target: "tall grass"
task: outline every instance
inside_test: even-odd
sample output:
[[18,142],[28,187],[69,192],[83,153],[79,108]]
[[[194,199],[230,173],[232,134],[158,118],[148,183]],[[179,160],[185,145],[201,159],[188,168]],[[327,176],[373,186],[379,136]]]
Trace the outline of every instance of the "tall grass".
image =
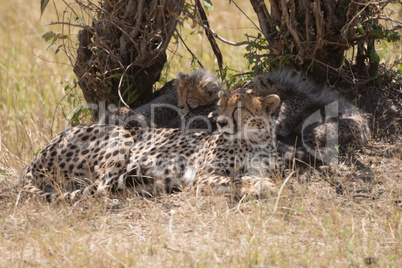
[[[356,166],[339,166],[347,170],[343,176],[319,173],[313,170],[296,170],[281,195],[262,200],[254,200],[238,203],[220,196],[199,196],[192,191],[150,199],[132,197],[127,200],[91,200],[74,205],[60,204],[50,205],[35,199],[19,196],[16,178],[20,169],[34,158],[36,152],[66,127],[65,115],[74,105],[65,98],[65,86],[73,81],[74,75],[66,57],[61,53],[55,55],[42,38],[43,33],[53,29],[43,25],[55,19],[50,7],[40,21],[39,1],[0,1],[0,223],[0,266],[67,266],[71,267],[198,266],[256,267],[261,266],[364,266],[370,263],[382,267],[402,267],[401,252],[402,219],[400,207],[401,197],[401,149],[386,145],[382,145],[360,159],[371,165],[365,173]],[[231,41],[245,40],[244,34],[255,34],[253,27],[233,5],[228,5],[227,1],[213,1],[215,10],[211,14],[210,22],[218,34]],[[190,32],[194,30],[187,26],[181,32],[188,45],[207,69],[216,70],[217,65],[204,35]],[[169,54],[171,61],[165,76],[169,80],[179,71],[187,72],[192,68],[190,54],[182,47],[172,43]],[[233,47],[219,43],[226,64],[236,71],[247,70],[243,47]],[[237,1],[247,13],[253,15],[248,1]],[[275,179],[279,188],[283,182],[283,175],[279,174]],[[388,152],[384,163],[383,152]],[[277,210],[273,210],[276,201],[278,202]]]

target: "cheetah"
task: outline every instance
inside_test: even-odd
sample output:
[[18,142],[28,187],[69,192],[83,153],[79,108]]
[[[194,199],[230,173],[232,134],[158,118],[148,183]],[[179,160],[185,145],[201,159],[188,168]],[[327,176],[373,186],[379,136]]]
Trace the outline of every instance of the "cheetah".
[[175,128],[190,129],[194,131],[203,130],[211,132],[216,131],[216,125],[213,120],[207,118],[208,114],[216,110],[216,103],[218,99],[218,93],[221,89],[221,85],[217,77],[204,70],[199,70],[187,75],[188,74],[179,73],[173,83],[169,82],[169,86],[161,88],[152,101],[134,110],[124,107],[111,110],[104,114],[99,121],[101,123],[107,123],[124,125],[127,124],[154,127]]
[[190,129],[194,131],[201,130],[206,130],[212,132],[216,129],[216,125],[207,118],[208,114],[216,110],[216,103],[218,100],[218,93],[222,87],[217,77],[205,70],[199,70],[188,74],[178,73],[174,83],[174,90],[171,90],[148,103],[134,110],[138,114],[142,114],[158,127]]
[[[254,89],[263,96],[271,94],[277,94],[281,99],[281,103],[274,114],[276,121],[278,140],[282,137],[288,137],[292,131],[300,136],[305,146],[305,148],[297,153],[298,157],[306,159],[309,154],[319,158],[324,155],[335,155],[338,153],[344,153],[351,149],[360,149],[366,144],[370,132],[365,115],[355,106],[336,93],[316,86],[304,79],[299,75],[289,70],[284,70],[256,76],[254,80]],[[292,148],[282,143],[278,149],[283,153],[293,155]],[[304,152],[306,148],[309,153]],[[292,158],[288,156],[284,158]]]
[[134,108],[134,112],[147,118],[151,126],[160,127],[172,127],[171,122],[181,115],[181,111],[177,107],[178,98],[177,93],[176,87],[177,79],[175,79],[170,87],[159,94],[151,101],[135,109]]
[[204,70],[200,70],[194,72],[189,75],[186,75],[182,73],[178,74],[176,86],[177,86],[178,102],[178,106],[186,113],[196,108],[203,106],[209,106],[217,103],[218,99],[219,99],[218,94],[221,91],[222,87],[217,77],[208,72]]
[[125,107],[114,108],[103,113],[98,123],[103,124],[113,125],[117,125],[122,126],[126,128],[137,127],[141,127],[145,128],[150,127],[156,127],[146,116],[137,113],[133,110],[129,108]]
[[29,165],[24,168],[22,179],[23,189],[24,191],[45,196],[48,201],[54,201],[60,191],[66,191],[63,195],[68,200],[73,200],[76,194],[80,194],[82,189],[87,189],[86,194],[89,188],[87,188],[95,182],[107,178],[117,177],[124,173],[124,168],[129,160],[130,150],[133,144],[133,139],[130,133],[124,127],[117,125],[94,124],[87,126],[76,126],[68,129],[58,135],[43,149],[38,153],[34,161]]
[[181,127],[189,130],[196,131],[203,130],[211,132],[216,130],[215,118],[208,116],[217,109],[216,104],[219,98],[217,94],[222,90],[222,86],[217,77],[204,70],[199,70],[189,75],[189,76],[179,73],[180,82],[177,85],[178,101],[178,105],[184,113],[184,118],[180,119]]
[[261,196],[274,190],[274,185],[270,179],[271,169],[275,166],[276,134],[275,123],[271,115],[281,101],[275,93],[262,98],[252,90],[222,93],[217,105],[217,131],[210,133],[201,131],[188,133],[180,129],[134,127],[130,128],[114,125],[95,124],[88,126],[79,126],[68,129],[60,134],[36,156],[35,160],[25,168],[22,179],[24,191],[45,196],[48,201],[65,200],[74,201],[80,197],[109,192],[119,193],[130,189],[137,193],[152,196],[159,193],[187,187],[194,187],[200,189],[210,189],[214,193],[231,193],[239,197],[250,195]]

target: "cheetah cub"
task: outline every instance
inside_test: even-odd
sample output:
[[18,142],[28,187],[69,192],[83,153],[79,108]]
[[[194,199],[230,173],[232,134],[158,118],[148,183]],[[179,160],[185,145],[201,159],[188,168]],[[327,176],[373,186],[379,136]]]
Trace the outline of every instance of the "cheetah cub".
[[188,75],[181,73],[178,74],[177,77],[176,85],[178,97],[178,106],[186,113],[196,108],[203,106],[209,106],[217,103],[218,99],[219,99],[218,94],[222,87],[217,77],[213,75],[207,71],[203,70],[198,70]]
[[178,97],[178,107],[183,111],[184,115],[172,125],[193,131],[203,130],[211,132],[215,131],[216,129],[215,119],[208,118],[208,115],[216,110],[216,104],[219,98],[218,93],[222,90],[222,86],[218,78],[207,71],[203,70],[199,70],[187,75],[180,72],[177,76],[176,86]]
[[[216,129],[216,124],[207,117],[209,113],[216,110],[216,103],[218,100],[218,93],[222,87],[217,77],[205,70],[199,70],[188,74],[178,73],[177,77],[171,85],[154,99],[148,103],[140,107],[129,113],[132,125],[136,119],[142,125],[145,123],[152,127],[179,128],[190,130],[204,130],[212,132]],[[126,116],[128,108],[119,108],[110,113],[114,121],[121,123]]]
[[[327,153],[336,154],[337,152],[344,153],[351,149],[360,149],[366,144],[370,133],[366,117],[358,108],[334,92],[316,86],[289,70],[283,70],[262,75],[256,76],[254,80],[254,87],[257,92],[263,96],[271,94],[277,94],[281,99],[281,103],[274,114],[277,127],[277,134],[283,137],[287,137],[292,131],[301,137],[307,151],[319,158]],[[290,147],[283,144],[278,149],[283,153],[293,155],[293,151],[289,151]],[[307,154],[302,151],[298,152],[300,158],[306,158]]]

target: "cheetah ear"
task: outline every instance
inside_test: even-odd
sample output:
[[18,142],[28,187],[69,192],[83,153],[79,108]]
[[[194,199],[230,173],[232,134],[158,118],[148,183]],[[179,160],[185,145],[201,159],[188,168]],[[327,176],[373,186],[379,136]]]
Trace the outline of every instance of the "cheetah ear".
[[221,88],[219,83],[215,82],[208,84],[207,91],[210,96],[211,96],[218,93],[220,89]]
[[218,93],[218,97],[221,98],[223,97],[225,92],[222,90],[221,89]]
[[260,92],[265,92],[270,89],[273,84],[271,81],[262,75],[257,75],[254,79],[254,87],[255,91]]
[[261,104],[262,102],[263,108],[264,106],[268,115],[272,114],[278,106],[280,102],[280,98],[279,96],[275,94],[271,94],[261,99]]

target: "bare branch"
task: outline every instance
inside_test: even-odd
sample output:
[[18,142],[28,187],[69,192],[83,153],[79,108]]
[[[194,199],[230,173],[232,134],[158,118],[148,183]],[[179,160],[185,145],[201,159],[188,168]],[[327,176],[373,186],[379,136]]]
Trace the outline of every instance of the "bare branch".
[[277,0],[269,0],[271,7],[272,17],[275,24],[279,25],[280,23],[281,18],[281,14],[278,7]]
[[348,23],[348,24],[343,27],[341,31],[343,36],[347,36],[347,32],[349,31],[351,25],[354,21],[355,20],[360,17],[361,13],[363,13],[363,11],[375,0],[372,0],[364,6]]
[[70,23],[66,22],[52,22],[47,24],[44,26],[59,25],[67,25],[72,27],[85,28],[85,26],[77,24]]
[[210,29],[209,23],[204,9],[199,0],[196,0],[196,5],[198,9],[200,17],[202,22],[206,27],[205,29],[206,35],[209,41],[213,51],[217,59],[220,73],[222,78],[223,60],[222,54],[218,46]]
[[239,46],[248,45],[251,43],[248,41],[244,41],[236,43],[231,41],[229,41],[223,38],[217,34],[213,30],[209,28],[201,22],[191,14],[188,11],[184,10],[184,13],[191,19],[199,25],[205,29],[209,29],[210,33],[216,38],[224,43],[225,43],[232,46]]
[[259,30],[260,31],[261,31],[260,29],[248,15],[240,8],[234,0],[231,0],[231,4],[232,2],[240,12],[255,26],[255,28]]
[[263,0],[250,0],[250,2],[253,7],[253,8],[257,15],[261,29],[261,31],[264,36],[268,42],[272,39],[271,38],[272,34],[276,32],[275,28],[276,24],[272,19],[268,12],[268,11]]
[[286,23],[286,25],[291,34],[296,45],[299,51],[300,51],[304,54],[305,50],[301,43],[301,41],[297,32],[294,28],[290,20],[289,14],[285,0],[281,0],[282,10],[282,14]]
[[316,53],[321,47],[321,43],[323,42],[322,37],[323,39],[323,27],[325,27],[325,22],[321,11],[321,7],[320,0],[315,0],[314,4],[314,8],[313,10],[316,23],[316,29],[317,33],[316,42],[312,55],[312,58],[315,58]]
[[179,32],[176,29],[176,33],[181,41],[183,43],[187,50],[192,56],[196,61],[203,70],[204,68],[204,67],[197,57],[195,55],[187,45],[185,41],[183,39]]

